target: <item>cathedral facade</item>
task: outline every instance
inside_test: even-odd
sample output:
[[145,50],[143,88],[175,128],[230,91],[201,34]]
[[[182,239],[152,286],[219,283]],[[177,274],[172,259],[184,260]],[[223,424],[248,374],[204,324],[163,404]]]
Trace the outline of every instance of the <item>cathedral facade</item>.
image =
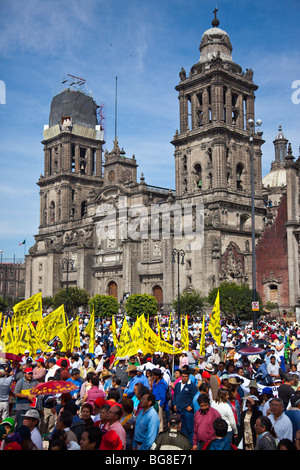
[[[142,175],[137,181],[137,162],[134,156],[128,157],[115,138],[113,150],[103,152],[104,134],[97,121],[97,106],[92,98],[83,93],[67,88],[53,98],[50,111],[49,123],[44,130],[44,173],[37,182],[40,188],[40,223],[36,241],[26,258],[26,298],[40,291],[45,296],[51,296],[62,287],[73,286],[85,288],[93,297],[96,293],[114,295],[121,303],[129,294],[144,293],[155,295],[159,306],[167,311],[178,290],[196,289],[205,294],[225,280],[252,285],[251,169],[254,173],[254,199],[255,239],[258,247],[264,245],[265,230],[273,226],[277,215],[276,207],[270,215],[270,188],[265,188],[262,179],[261,162],[263,141],[261,132],[251,129],[250,121],[255,121],[255,92],[258,88],[253,81],[253,70],[244,70],[232,60],[232,46],[228,34],[219,27],[219,22],[215,18],[211,28],[204,32],[201,40],[199,61],[191,67],[189,74],[182,68],[179,74],[180,81],[176,87],[179,100],[179,127],[172,139],[175,162],[175,190],[147,185]],[[298,300],[299,288],[298,243],[297,239],[299,202],[297,198],[291,215],[288,203],[285,226],[287,232],[286,260],[298,254],[292,269],[287,260],[288,285],[297,271],[287,305],[295,306]],[[257,265],[258,291],[265,293],[264,300],[268,299],[268,289],[279,276],[272,267]],[[297,165],[286,153],[281,162],[287,177],[298,188]],[[287,198],[295,196],[288,184],[279,187],[277,208]]]

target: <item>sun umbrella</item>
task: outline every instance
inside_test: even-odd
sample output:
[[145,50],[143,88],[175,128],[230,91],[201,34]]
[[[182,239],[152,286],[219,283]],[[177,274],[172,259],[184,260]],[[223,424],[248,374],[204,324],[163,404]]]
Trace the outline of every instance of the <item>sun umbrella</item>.
[[244,347],[240,349],[239,348],[238,353],[239,353],[243,355],[250,355],[261,354],[266,352],[263,348],[255,347]]
[[257,339],[252,342],[253,345],[262,346],[270,346],[271,344],[270,342],[264,339]]
[[51,380],[53,381],[49,381],[40,383],[31,389],[30,392],[31,395],[52,395],[62,393],[67,393],[78,389],[80,388],[73,383],[68,381]]
[[0,353],[0,357],[1,357],[8,360],[12,360],[12,361],[14,360],[20,362],[22,359],[22,357],[12,353],[7,353],[2,352]]

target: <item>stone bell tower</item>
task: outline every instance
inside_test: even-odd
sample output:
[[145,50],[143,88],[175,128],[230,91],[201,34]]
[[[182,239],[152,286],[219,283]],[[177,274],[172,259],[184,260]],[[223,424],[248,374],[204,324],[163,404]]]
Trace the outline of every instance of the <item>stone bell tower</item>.
[[[254,109],[255,93],[258,87],[253,83],[253,72],[250,68],[245,71],[232,60],[232,46],[228,34],[220,28],[215,9],[215,16],[211,28],[204,32],[200,45],[200,59],[191,69],[189,74],[182,68],[179,75],[180,81],[176,88],[179,100],[179,128],[172,141],[175,148],[176,194],[182,205],[190,202],[204,205],[204,243],[202,249],[192,251],[188,256],[192,276],[187,276],[189,285],[194,288],[199,288],[205,293],[224,280],[240,282],[251,282],[251,258],[249,248],[251,244],[251,152],[249,119],[254,119],[255,113]],[[262,215],[264,211],[262,196],[261,157],[261,146],[263,142],[261,135],[255,133],[253,140],[255,182],[256,229],[258,237],[262,227]]]
[[89,287],[89,279],[87,275],[87,267],[90,263],[93,234],[93,222],[89,212],[89,204],[91,199],[104,184],[102,162],[102,146],[104,142],[104,135],[97,120],[97,105],[91,96],[80,89],[75,89],[70,85],[52,99],[48,124],[44,126],[44,138],[42,142],[44,149],[44,174],[40,176],[38,183],[40,190],[40,220],[39,231],[35,238],[36,242],[34,246],[30,248],[27,262],[26,296],[41,291],[44,296],[51,295],[61,287],[72,286]]

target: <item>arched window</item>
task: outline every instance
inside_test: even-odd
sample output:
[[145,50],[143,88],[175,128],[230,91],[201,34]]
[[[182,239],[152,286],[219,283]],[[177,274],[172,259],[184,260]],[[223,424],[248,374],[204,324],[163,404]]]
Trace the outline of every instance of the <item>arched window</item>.
[[156,298],[158,305],[158,309],[160,309],[163,303],[163,292],[162,288],[158,285],[155,285],[152,290],[152,295]]
[[50,206],[50,222],[54,223],[55,221],[55,202],[53,201],[51,201]]
[[118,296],[118,287],[115,281],[110,281],[107,287],[107,291],[108,295],[115,297],[117,300]]
[[275,284],[271,284],[269,287],[270,298],[270,302],[274,303],[278,303],[278,286]]
[[199,189],[202,189],[202,169],[200,164],[198,163],[194,165],[194,172],[196,176],[196,184]]
[[239,163],[236,168],[236,175],[237,189],[243,189],[243,182],[242,175],[244,170],[244,166],[240,163]]
[[87,212],[87,201],[83,201],[81,204],[81,217],[82,217],[86,216]]

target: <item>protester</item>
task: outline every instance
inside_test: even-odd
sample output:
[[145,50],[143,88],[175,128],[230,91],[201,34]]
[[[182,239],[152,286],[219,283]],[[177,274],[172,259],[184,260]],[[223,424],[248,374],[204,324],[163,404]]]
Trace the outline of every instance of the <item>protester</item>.
[[159,428],[159,417],[156,411],[153,406],[155,402],[155,397],[150,391],[142,396],[140,401],[142,410],[138,415],[136,419],[135,429],[133,441],[133,450],[149,450],[151,447],[157,436]]
[[293,426],[291,421],[288,416],[284,412],[284,406],[283,401],[279,398],[274,397],[270,402],[270,407],[268,416],[273,426],[279,441],[282,439],[288,439],[293,440]]
[[182,426],[182,432],[188,436],[192,446],[193,429],[194,425],[194,421],[193,398],[197,392],[197,388],[195,384],[191,382],[188,371],[181,371],[181,381],[176,384],[174,388],[174,394],[173,401],[174,411],[179,413],[181,418]]
[[215,433],[213,425],[214,421],[221,416],[219,412],[215,409],[211,407],[210,402],[210,397],[206,394],[200,394],[198,398],[199,410],[195,414],[194,421],[193,444],[193,450],[201,450],[206,441],[212,440],[215,436]]
[[256,421],[255,426],[254,424],[257,437],[256,441],[255,450],[276,450],[277,448],[276,435],[273,429],[272,423],[268,417],[264,416],[259,416]]
[[151,450],[158,450],[165,451],[170,450],[174,451],[181,450],[185,450],[187,451],[191,449],[191,445],[189,440],[187,436],[181,432],[181,420],[180,415],[175,413],[170,415],[168,423],[168,430],[163,432],[159,433],[155,441],[151,446]]

